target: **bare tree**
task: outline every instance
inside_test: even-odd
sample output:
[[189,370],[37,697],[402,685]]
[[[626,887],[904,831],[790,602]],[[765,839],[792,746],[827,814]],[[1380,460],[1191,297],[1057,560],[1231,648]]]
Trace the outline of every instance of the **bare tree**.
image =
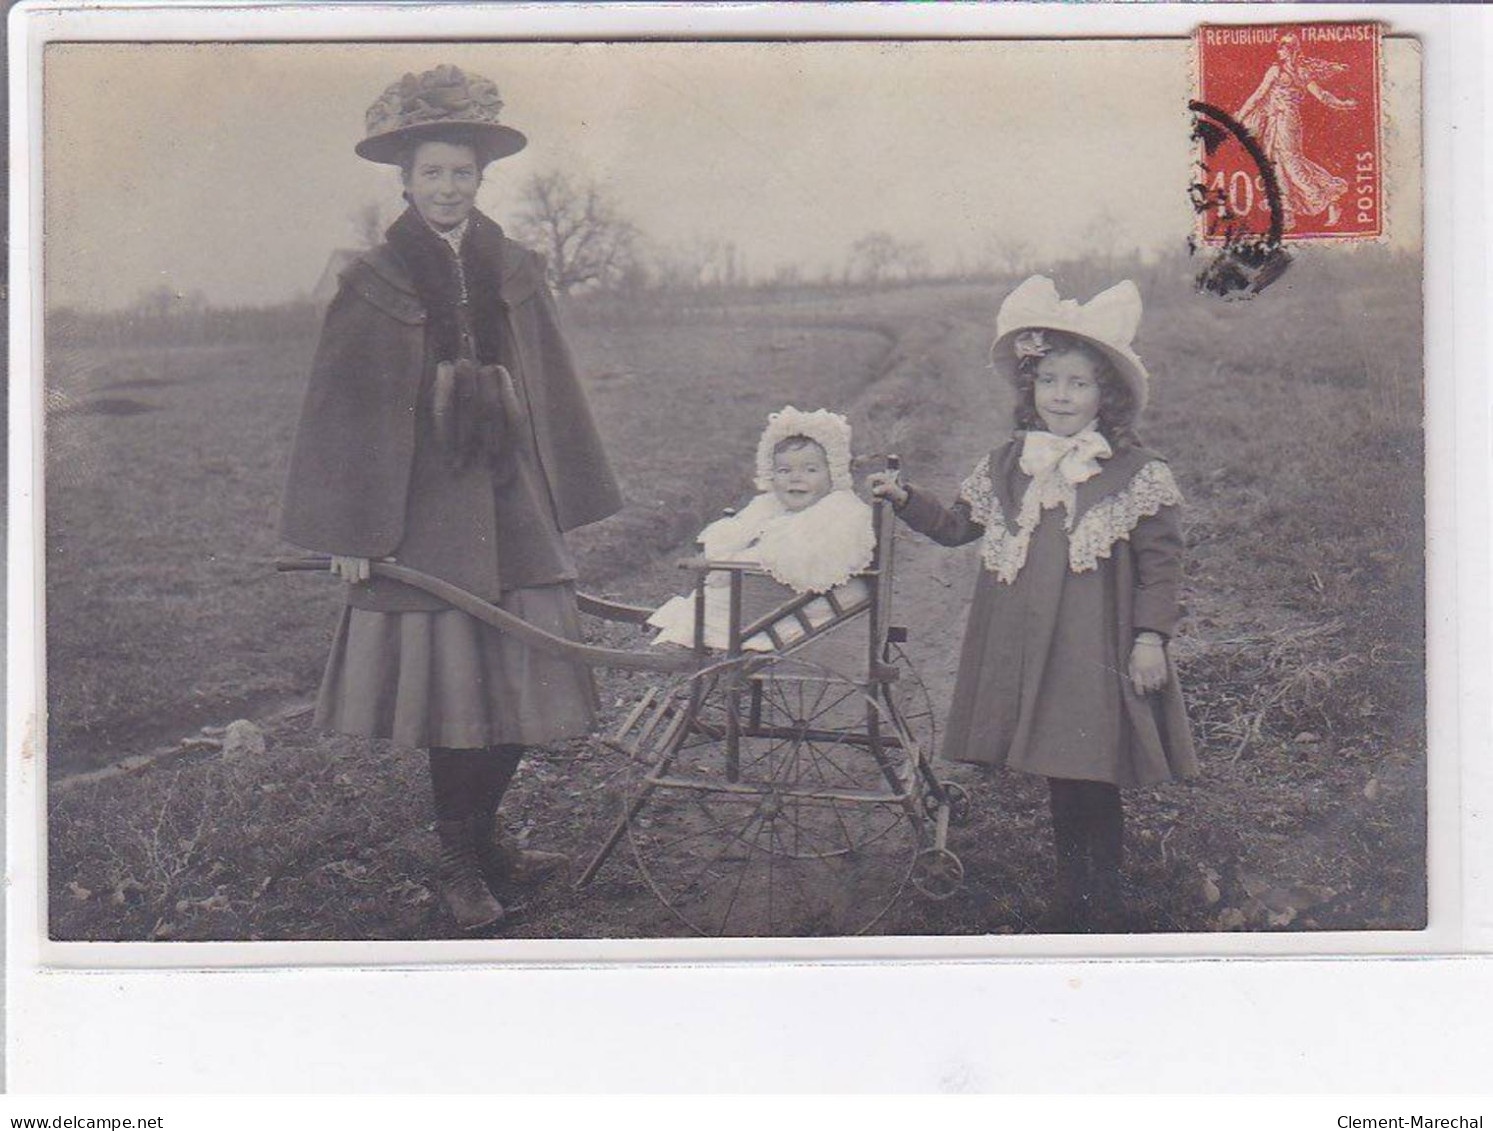
[[907,279],[923,279],[929,276],[931,269],[930,257],[926,247],[918,243],[904,242],[900,245],[900,266],[903,277]]
[[631,222],[622,217],[594,182],[579,183],[560,170],[532,175],[521,190],[521,206],[514,225],[517,237],[542,251],[548,260],[552,286],[563,295],[586,285],[611,286],[630,274],[637,260],[639,232]]
[[665,288],[694,290],[712,288],[728,288],[745,284],[748,280],[744,257],[734,241],[696,234],[685,241],[656,248],[653,255],[658,283]]
[[137,297],[133,305],[135,313],[141,317],[161,321],[167,319],[176,308],[180,297],[175,287],[168,282],[163,282],[141,292]]
[[351,215],[352,226],[360,248],[374,248],[382,241],[385,224],[383,223],[382,210],[378,202],[369,200],[362,203]]
[[649,248],[648,255],[652,279],[658,287],[665,289],[684,289],[698,286],[698,269],[681,248],[671,245],[654,244]]
[[796,263],[779,263],[773,270],[770,281],[771,285],[777,287],[795,287],[802,284],[804,276],[802,265]]
[[909,279],[921,277],[928,271],[928,255],[921,245],[897,240],[888,233],[877,231],[862,237],[851,246],[847,264],[847,277],[874,284],[893,279]]
[[988,235],[982,243],[978,259],[978,267],[985,273],[996,275],[1018,275],[1028,268],[1033,252],[1032,244],[1022,236],[1013,232],[998,232]]
[[883,232],[873,232],[857,240],[852,246],[849,253],[848,274],[867,282],[878,283],[889,273],[897,258],[897,243],[891,235]]
[[1086,257],[1093,261],[1112,264],[1124,252],[1131,250],[1125,243],[1120,221],[1112,211],[1107,209],[1092,217],[1084,227],[1081,245],[1085,250]]

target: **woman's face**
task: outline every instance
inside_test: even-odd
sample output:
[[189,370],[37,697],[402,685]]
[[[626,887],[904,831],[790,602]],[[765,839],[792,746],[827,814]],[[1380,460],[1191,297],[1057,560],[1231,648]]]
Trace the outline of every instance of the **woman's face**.
[[427,141],[416,148],[409,170],[403,174],[404,187],[415,210],[433,227],[444,230],[456,227],[466,219],[474,207],[476,194],[483,178],[475,150],[471,146],[440,141]]
[[1101,404],[1102,395],[1098,361],[1082,350],[1072,349],[1046,355],[1037,366],[1034,387],[1035,408],[1050,432],[1063,437],[1073,436],[1089,426],[1097,417]]
[[816,442],[811,442],[784,447],[774,454],[772,483],[774,493],[787,511],[794,512],[806,509],[824,498],[831,490],[832,478],[824,450]]

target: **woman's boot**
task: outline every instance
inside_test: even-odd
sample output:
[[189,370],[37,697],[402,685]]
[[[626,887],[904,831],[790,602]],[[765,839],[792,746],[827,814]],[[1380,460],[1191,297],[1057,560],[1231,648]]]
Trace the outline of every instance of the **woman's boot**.
[[465,931],[475,931],[499,922],[504,916],[504,909],[485,884],[480,873],[472,841],[472,819],[438,820],[436,824],[440,845],[437,875],[441,897],[447,909],[460,928]]
[[473,822],[474,846],[482,877],[491,890],[505,885],[526,886],[567,870],[572,863],[564,854],[523,849],[515,838],[499,827],[497,817],[498,809],[522,759],[524,748],[515,744],[490,747],[483,768],[479,792],[480,804]]
[[474,759],[485,756],[486,751],[432,748],[428,756],[439,849],[436,877],[442,900],[452,917],[463,931],[474,931],[501,921],[504,909],[482,881],[474,844],[475,807],[480,798],[476,770],[482,764]]

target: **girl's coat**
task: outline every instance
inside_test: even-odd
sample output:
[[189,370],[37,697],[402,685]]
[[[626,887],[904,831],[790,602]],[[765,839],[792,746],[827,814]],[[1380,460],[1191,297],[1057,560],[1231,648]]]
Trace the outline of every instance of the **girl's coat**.
[[913,487],[899,515],[913,528],[950,547],[984,539],[981,569],[962,652],[943,753],[953,760],[1006,766],[1046,776],[1109,782],[1123,787],[1153,784],[1194,774],[1198,768],[1180,687],[1173,669],[1164,688],[1152,696],[1137,695],[1127,674],[1134,633],[1148,629],[1169,636],[1179,617],[1178,593],[1182,543],[1176,486],[1163,460],[1147,448],[1127,448],[1102,461],[1100,473],[1077,485],[1072,515],[1062,505],[1042,512],[1022,555],[1011,553],[1021,534],[1016,519],[1030,477],[1020,470],[1021,433],[980,463],[951,510]]

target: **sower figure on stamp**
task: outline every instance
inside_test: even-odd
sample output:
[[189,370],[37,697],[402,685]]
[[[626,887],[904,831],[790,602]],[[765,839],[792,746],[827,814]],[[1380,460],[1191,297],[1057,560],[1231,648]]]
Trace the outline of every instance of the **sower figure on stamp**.
[[556,636],[579,639],[574,567],[561,533],[618,511],[621,500],[557,321],[540,257],[512,241],[473,204],[487,164],[521,150],[527,139],[498,121],[501,101],[494,83],[446,65],[396,82],[369,109],[359,156],[400,169],[407,209],[386,232],[386,241],[348,266],[326,317],[290,465],[281,529],[291,543],[333,555],[332,567],[347,583],[347,599],[321,686],[315,721],[326,728],[427,749],[440,846],[439,887],[452,917],[467,931],[489,926],[504,916],[493,887],[529,881],[564,864],[564,857],[523,850],[495,828],[495,814],[527,747],[585,734],[593,725],[596,692],[587,667],[539,652],[418,591],[369,574],[370,559],[389,558],[464,588]]
[[1281,38],[1276,61],[1266,72],[1259,85],[1236,114],[1244,128],[1256,137],[1279,177],[1286,230],[1295,229],[1298,215],[1314,216],[1327,211],[1326,227],[1335,227],[1340,217],[1338,202],[1349,190],[1348,182],[1306,156],[1303,139],[1301,103],[1308,95],[1333,110],[1346,111],[1356,108],[1355,99],[1338,97],[1319,85],[1322,80],[1345,69],[1345,65],[1302,55],[1299,38],[1290,32]]
[[944,748],[952,760],[1005,766],[1048,778],[1056,857],[1056,883],[1045,926],[1052,930],[1121,930],[1124,924],[1121,884],[1123,822],[1120,789],[1189,776],[1198,769],[1182,697],[1165,645],[1179,617],[1182,498],[1166,462],[1139,443],[1133,427],[1146,403],[1150,378],[1130,345],[1141,315],[1140,294],[1126,280],[1083,305],[1060,299],[1051,281],[1039,275],[1020,285],[1001,306],[991,359],[1017,390],[1016,431],[976,465],[951,509],[887,472],[873,478],[873,492],[892,501],[903,521],[946,546],[981,541],[982,566],[965,635]]

